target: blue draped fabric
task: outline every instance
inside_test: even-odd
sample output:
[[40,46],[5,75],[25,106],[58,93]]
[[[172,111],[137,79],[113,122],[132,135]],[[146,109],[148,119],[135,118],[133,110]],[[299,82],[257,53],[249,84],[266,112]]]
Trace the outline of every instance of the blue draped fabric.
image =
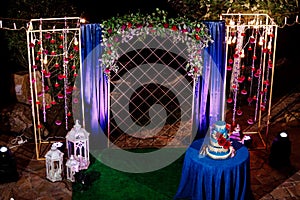
[[202,21],[208,28],[211,36],[214,42],[210,44],[208,48],[206,48],[202,51],[204,64],[203,69],[203,75],[199,77],[196,83],[195,88],[194,127],[196,127],[197,131],[196,139],[203,138],[206,134],[210,125],[219,120],[223,120],[224,114],[224,107],[225,91],[224,87],[225,79],[224,81],[225,73],[225,57],[226,53],[225,36],[225,21]]
[[85,129],[92,135],[90,140],[94,142],[97,137],[96,145],[105,145],[105,139],[97,136],[103,136],[107,129],[108,115],[108,85],[107,78],[102,71],[101,67],[99,65],[99,57],[101,54],[102,49],[101,45],[101,29],[100,24],[86,24],[81,26],[81,54],[82,58],[81,75],[83,110],[83,120],[85,125]]
[[199,157],[199,151],[203,143],[203,139],[200,139],[193,142],[186,152],[182,171],[181,180],[176,194],[173,199],[206,200],[241,200],[250,199],[251,192],[250,183],[250,155],[248,149],[238,142],[234,142],[233,146],[236,150],[236,154],[233,158],[229,158],[222,160],[215,160],[207,156],[203,157]]
[[[210,124],[217,120],[220,120],[224,111],[224,86],[225,62],[225,21],[203,21],[207,25],[214,42],[202,51],[204,60],[203,75],[197,80],[195,88],[194,122],[194,128],[196,128],[197,135],[196,137],[200,138],[204,137]],[[99,66],[99,57],[101,54],[102,49],[100,45],[101,41],[101,29],[100,24],[86,24],[81,26],[81,40],[82,60],[81,79],[83,87],[82,98],[84,109],[83,116],[86,130],[95,136],[95,135],[107,132],[108,118],[108,89],[107,78]]]

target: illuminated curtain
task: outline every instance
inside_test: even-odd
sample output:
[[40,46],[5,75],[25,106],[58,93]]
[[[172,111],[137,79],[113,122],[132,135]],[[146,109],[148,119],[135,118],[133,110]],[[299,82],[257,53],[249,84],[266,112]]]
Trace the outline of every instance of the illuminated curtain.
[[222,116],[224,112],[224,96],[225,92],[224,89],[225,79],[224,81],[225,73],[225,55],[226,51],[225,40],[225,21],[204,21],[203,23],[207,25],[211,36],[214,41],[206,48],[202,51],[204,63],[202,76],[198,78],[195,88],[195,97],[194,122],[193,127],[196,128],[197,134],[195,139],[205,137],[209,127],[211,125],[218,120],[222,120],[224,116]]
[[81,82],[83,91],[82,98],[84,108],[83,115],[84,113],[85,129],[91,134],[90,139],[90,145],[93,146],[93,144],[104,147],[106,143],[105,137],[103,137],[107,130],[108,112],[108,85],[107,78],[102,71],[101,67],[99,65],[99,58],[101,54],[102,50],[101,43],[101,29],[100,24],[86,24],[81,26],[81,49],[82,57]]

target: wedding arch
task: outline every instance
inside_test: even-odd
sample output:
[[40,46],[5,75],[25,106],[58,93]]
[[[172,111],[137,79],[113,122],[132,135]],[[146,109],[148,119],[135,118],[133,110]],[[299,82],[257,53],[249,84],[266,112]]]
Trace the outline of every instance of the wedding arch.
[[[162,80],[164,76],[156,76],[170,64],[163,59],[171,59],[178,64],[176,71],[184,71],[181,78],[187,78],[187,74],[192,80],[192,91],[191,114],[188,120],[190,124],[175,131],[180,132],[190,132],[189,137],[167,138],[167,142],[160,145],[188,146],[194,137],[204,137],[210,124],[219,119],[224,119],[224,104],[225,46],[225,21],[212,21],[194,22],[184,18],[168,18],[163,11],[157,10],[157,13],[151,15],[133,14],[111,19],[100,24],[89,24],[81,27],[83,48],[83,59],[82,74],[84,78],[82,82],[84,90],[93,91],[92,94],[99,94],[99,96],[84,95],[85,114],[84,115],[88,122],[87,128],[95,133],[104,132],[107,136],[109,141],[126,140],[129,134],[118,134],[131,131],[130,140],[136,137],[150,140],[151,145],[155,142],[155,137],[164,138],[166,134],[159,131],[165,128],[156,127],[142,131],[142,127],[152,123],[149,117],[152,104],[145,99],[155,93],[149,84],[141,83],[140,79],[121,79],[120,74],[137,78],[139,76],[148,81],[157,82],[156,78]],[[117,90],[116,82],[127,86],[130,91],[134,88],[133,95],[126,90]],[[130,98],[136,98],[144,103],[145,108],[140,107],[128,100]],[[166,112],[173,114],[158,98],[154,101],[161,105]],[[128,86],[134,82],[146,85],[151,88],[132,86]],[[99,57],[99,68],[91,67]],[[154,70],[153,64],[160,65],[156,71],[146,71],[150,68]],[[160,87],[161,93],[167,94],[166,88]],[[132,113],[122,111],[132,106]],[[138,147],[134,139],[127,142]],[[178,49],[178,43],[184,44],[186,46]],[[167,132],[173,132],[173,128],[166,128]],[[120,101],[130,102],[120,106]],[[158,131],[158,134],[149,136],[148,134]],[[151,77],[145,75],[145,71],[151,73]],[[129,72],[137,68],[141,71]],[[154,55],[154,59],[145,55]],[[180,82],[182,89],[185,82]],[[112,95],[111,90],[118,91]],[[147,97],[142,98],[143,91]],[[121,148],[131,148],[125,145]],[[175,75],[173,81],[179,77]],[[186,143],[177,143],[178,140]],[[143,66],[146,62],[149,66]],[[157,113],[157,109],[151,112]],[[133,116],[134,110],[137,116]],[[137,127],[133,122],[138,123]],[[143,118],[147,122],[142,122]],[[154,86],[164,85],[165,83]],[[186,110],[182,108],[181,112]],[[157,122],[163,119],[159,118]]]
[[[47,143],[41,136],[42,122],[47,120],[47,111],[58,102],[63,102],[63,119],[57,119],[53,122],[58,126],[64,126],[67,132],[70,128],[73,118],[79,119],[86,130],[91,133],[91,140],[101,135],[107,135],[108,141],[100,141],[101,145],[107,146],[113,131],[112,126],[112,98],[117,97],[112,95],[111,91],[115,88],[114,81],[118,82],[121,74],[128,76],[132,76],[129,71],[139,67],[140,71],[133,73],[135,78],[142,72],[149,68],[157,70],[149,72],[159,80],[168,77],[161,70],[169,69],[172,71],[168,85],[173,85],[178,77],[180,88],[187,86],[192,86],[192,101],[188,109],[180,109],[179,113],[190,109],[189,125],[194,133],[193,137],[204,137],[211,123],[219,119],[224,119],[225,113],[225,84],[224,80],[225,74],[225,24],[224,20],[216,21],[207,21],[195,22],[181,17],[169,19],[164,11],[157,10],[157,14],[143,15],[139,13],[111,19],[102,23],[88,24],[81,23],[79,18],[41,19],[32,20],[27,31],[31,92],[31,98],[34,120],[34,129],[37,157],[42,159],[40,150],[42,144]],[[134,113],[145,119],[153,113],[166,109],[167,114],[178,116],[172,110],[174,105],[180,107],[176,104],[186,97],[180,93],[186,90],[177,91],[175,86],[170,89],[162,82],[156,80],[156,85],[150,83],[152,77],[148,77],[147,87],[136,87],[134,93],[138,100],[143,101],[145,95],[152,95],[151,88],[159,86],[160,93],[170,94],[166,100],[174,103],[169,107],[160,101],[154,100],[159,106],[152,110],[152,104],[146,106],[147,115],[142,108]],[[136,122],[139,126],[147,125],[138,118],[133,117],[132,121]],[[192,137],[181,138],[188,141],[183,145],[188,145]],[[48,22],[60,25],[54,25],[42,26]],[[140,107],[131,105],[131,111]],[[144,42],[157,39],[155,43]],[[180,132],[186,131],[184,126]],[[145,55],[153,55],[146,58]],[[141,77],[146,77],[144,73]]]

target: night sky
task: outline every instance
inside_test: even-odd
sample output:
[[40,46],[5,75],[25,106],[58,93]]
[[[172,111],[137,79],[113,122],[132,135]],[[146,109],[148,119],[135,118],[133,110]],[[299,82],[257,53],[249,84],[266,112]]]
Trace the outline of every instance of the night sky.
[[[10,92],[12,84],[11,79],[8,78],[11,76],[9,67],[7,64],[7,46],[3,39],[4,35],[3,31],[1,29],[0,32],[0,97],[1,95],[0,102],[0,110],[4,104],[6,104],[14,100],[9,94],[10,94]],[[7,4],[6,6],[6,1],[1,1],[0,6],[0,17],[5,17],[6,10]]]
[[167,2],[169,0],[115,0],[105,1],[105,5],[98,0],[78,0],[77,4],[79,9],[80,9],[84,12],[87,19],[90,23],[95,23],[99,22],[100,24],[103,19],[107,19],[118,15],[122,16],[122,15],[130,13],[135,13],[138,11],[145,13],[150,13],[154,12],[156,8],[160,8],[160,9],[168,11],[170,15],[175,15],[174,11]]

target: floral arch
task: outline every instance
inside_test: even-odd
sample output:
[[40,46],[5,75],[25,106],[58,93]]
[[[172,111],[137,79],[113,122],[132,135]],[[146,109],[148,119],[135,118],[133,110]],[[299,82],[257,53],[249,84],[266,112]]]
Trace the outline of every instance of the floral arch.
[[[167,13],[158,9],[150,15],[144,15],[140,13],[126,15],[122,17],[116,17],[98,24],[91,24],[82,26],[83,59],[91,58],[90,63],[88,62],[82,66],[82,72],[84,77],[83,84],[89,87],[88,91],[95,91],[100,97],[83,96],[83,101],[88,102],[92,102],[91,98],[95,98],[97,106],[93,104],[86,105],[85,112],[85,119],[88,119],[87,129],[91,132],[102,132],[107,133],[111,130],[108,126],[110,112],[109,109],[109,87],[108,85],[111,75],[118,73],[119,68],[118,64],[118,60],[120,56],[118,49],[123,43],[130,41],[133,37],[137,37],[142,41],[147,35],[147,33],[161,37],[168,37],[175,41],[187,44],[189,55],[184,67],[188,74],[194,79],[196,84],[194,89],[195,101],[193,107],[194,112],[193,123],[198,137],[204,137],[211,121],[224,117],[224,103],[222,103],[224,91],[224,81],[225,67],[224,63],[225,59],[225,25],[224,21],[192,21],[186,17],[168,18]],[[92,72],[89,66],[95,64],[96,56],[99,61],[99,67]],[[97,36],[93,45],[85,43],[89,41],[94,41],[90,34],[94,35],[97,31]],[[90,82],[100,82],[100,89],[90,85]],[[90,54],[96,48],[98,52],[93,52],[92,57]],[[95,108],[98,114],[92,114]],[[101,74],[96,79],[95,74]],[[218,76],[218,78],[212,78],[211,76]],[[102,46],[98,50],[96,46]],[[212,94],[209,90],[213,90]],[[95,119],[93,123],[91,119]],[[88,88],[84,86],[85,90]]]
[[190,75],[196,76],[200,76],[202,72],[203,61],[201,60],[200,50],[208,46],[213,40],[206,25],[204,23],[196,21],[192,21],[184,17],[172,18],[168,18],[166,11],[156,9],[156,13],[149,15],[141,14],[141,13],[125,15],[122,17],[111,18],[110,20],[101,23],[102,33],[102,45],[104,49],[101,56],[101,66],[105,68],[105,73],[109,74],[112,69],[115,73],[118,69],[116,62],[119,56],[117,50],[120,43],[129,42],[134,36],[138,37],[142,40],[149,34],[161,37],[171,37],[175,42],[179,41],[187,45],[189,54],[188,61],[186,65],[186,69]]

